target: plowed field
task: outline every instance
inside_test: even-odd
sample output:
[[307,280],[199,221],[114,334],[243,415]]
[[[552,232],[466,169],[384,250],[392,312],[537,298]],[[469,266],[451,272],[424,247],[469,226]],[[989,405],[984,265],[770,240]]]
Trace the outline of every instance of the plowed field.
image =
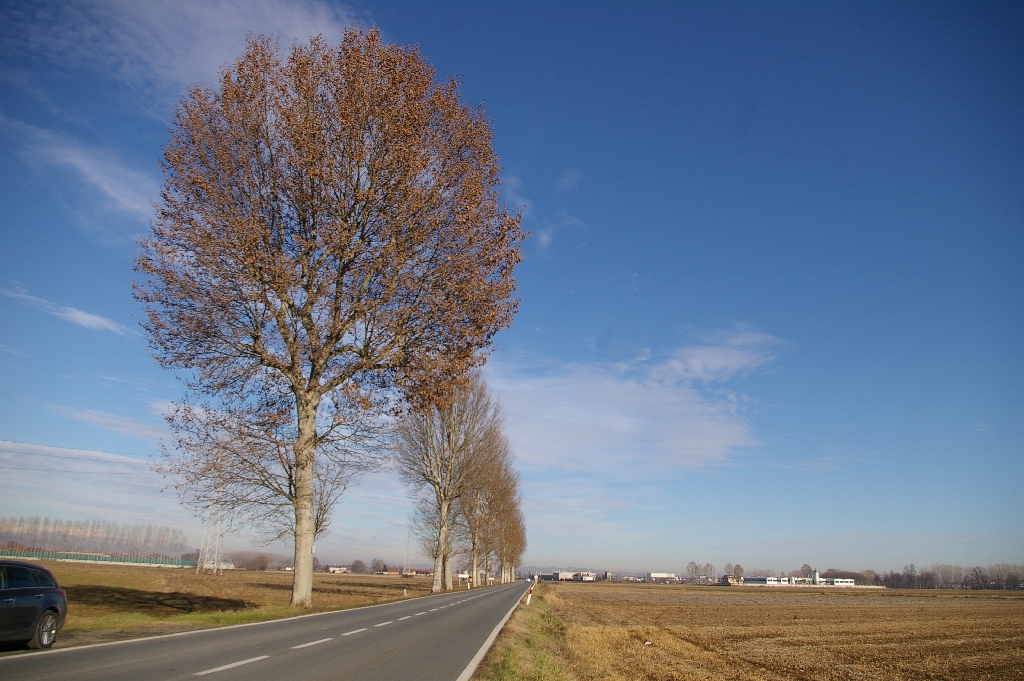
[[972,592],[789,588],[683,587],[644,585],[558,583],[545,585],[541,597],[565,627],[559,633],[567,675],[581,679],[664,680],[687,679],[828,680],[875,679],[1024,679],[1024,592]]

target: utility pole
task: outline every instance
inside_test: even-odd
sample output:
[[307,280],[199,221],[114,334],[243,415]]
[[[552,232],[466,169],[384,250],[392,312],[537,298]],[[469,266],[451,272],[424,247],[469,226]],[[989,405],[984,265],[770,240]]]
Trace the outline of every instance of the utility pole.
[[213,514],[208,516],[204,524],[204,530],[203,541],[197,561],[197,574],[201,574],[208,563],[212,564],[213,574],[223,574],[221,551],[221,544],[223,533],[220,517]]
[[405,554],[403,567],[402,574],[403,576],[408,574],[410,570],[410,531],[407,527]]

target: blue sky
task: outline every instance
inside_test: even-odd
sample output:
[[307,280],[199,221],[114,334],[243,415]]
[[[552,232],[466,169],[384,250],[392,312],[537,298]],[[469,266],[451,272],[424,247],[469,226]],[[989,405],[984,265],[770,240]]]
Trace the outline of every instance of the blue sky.
[[[247,32],[277,34],[285,45],[319,32],[334,43],[348,24],[378,25],[389,42],[416,43],[442,76],[459,75],[465,100],[486,105],[504,167],[505,195],[533,234],[517,271],[522,305],[513,328],[500,334],[485,374],[502,401],[523,477],[529,565],[679,572],[690,560],[780,570],[801,566],[898,569],[907,564],[1024,562],[1024,274],[1024,9],[1011,5],[638,3],[330,3],[280,0],[262,3],[4,3],[0,19],[0,512],[174,524],[200,539],[196,522],[139,462],[156,452],[166,405],[182,395],[180,384],[150,358],[129,290],[134,242],[146,230],[160,181],[157,165],[174,104],[191,83],[207,81],[240,52]],[[395,477],[377,473],[343,497],[332,536],[317,547],[325,559],[402,561],[409,505]]]

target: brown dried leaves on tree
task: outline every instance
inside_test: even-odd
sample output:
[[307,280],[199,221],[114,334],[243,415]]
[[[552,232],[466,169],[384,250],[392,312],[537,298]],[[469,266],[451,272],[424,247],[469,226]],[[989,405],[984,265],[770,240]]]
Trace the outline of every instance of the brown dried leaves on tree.
[[[292,424],[278,430],[272,447],[291,449],[296,543],[295,605],[309,605],[315,454],[340,429],[349,405],[380,413],[400,399],[417,405],[443,401],[466,371],[479,364],[495,333],[510,325],[515,309],[513,272],[524,232],[498,199],[499,169],[485,112],[461,104],[455,81],[434,82],[435,72],[414,49],[381,43],[378,31],[351,30],[336,49],[315,38],[283,57],[267,38],[251,38],[242,57],[223,73],[217,88],[194,88],[179,104],[162,164],[166,178],[152,235],[142,241],[135,295],[146,305],[146,327],[158,361],[168,368],[190,371],[189,388],[197,407],[225,410],[240,418],[263,418],[260,405],[269,404],[275,420]],[[179,457],[185,461],[203,456],[184,438]]]

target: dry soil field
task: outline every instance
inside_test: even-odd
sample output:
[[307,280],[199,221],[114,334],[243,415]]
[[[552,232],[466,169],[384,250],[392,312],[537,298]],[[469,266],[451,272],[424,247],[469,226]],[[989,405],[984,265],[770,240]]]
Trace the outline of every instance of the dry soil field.
[[[194,570],[141,567],[127,567],[55,562],[42,562],[55,576],[68,593],[69,613],[67,623],[58,636],[56,648],[208,627],[272,619],[295,614],[289,607],[292,573],[272,571],[264,572],[231,571],[223,575],[197,575]],[[430,582],[425,579],[403,579],[396,576],[364,576],[315,573],[313,591],[314,611],[335,610],[402,599],[405,588],[409,597],[429,594]],[[11,653],[11,646],[3,646],[0,651]]]
[[830,680],[867,679],[1024,679],[1024,592],[976,592],[710,587],[567,583],[540,585],[534,607],[521,606],[477,677],[482,679],[665,680],[685,679]]

